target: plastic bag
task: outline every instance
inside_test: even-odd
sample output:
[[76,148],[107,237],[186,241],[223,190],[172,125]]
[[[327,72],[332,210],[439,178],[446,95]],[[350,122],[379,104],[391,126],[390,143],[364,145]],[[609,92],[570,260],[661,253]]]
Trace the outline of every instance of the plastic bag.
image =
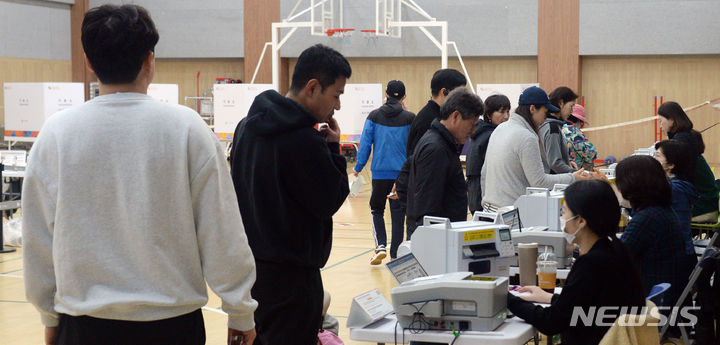
[[343,342],[338,336],[331,332],[324,330],[320,330],[318,334],[318,336],[319,344],[324,345],[341,345],[345,344]]
[[362,175],[358,175],[358,176],[354,181],[350,182],[350,197],[357,197],[357,196],[360,192],[365,184],[365,181]]
[[4,245],[16,247],[22,247],[22,217],[18,217],[9,220],[4,224],[3,229],[3,235]]

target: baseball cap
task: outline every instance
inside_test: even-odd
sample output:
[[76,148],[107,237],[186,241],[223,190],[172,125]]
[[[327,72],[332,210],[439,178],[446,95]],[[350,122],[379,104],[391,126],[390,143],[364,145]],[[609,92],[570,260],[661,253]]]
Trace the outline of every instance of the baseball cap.
[[536,86],[531,86],[523,91],[519,98],[519,105],[544,105],[550,112],[555,113],[559,112],[561,110],[550,103],[546,92],[542,89]]
[[391,97],[396,99],[400,99],[404,97],[406,92],[404,83],[402,81],[398,80],[392,80],[388,82],[386,91],[387,95]]
[[586,120],[585,111],[585,110],[583,106],[578,104],[575,104],[572,110],[572,111],[571,115],[580,120],[585,124],[589,124],[590,123]]

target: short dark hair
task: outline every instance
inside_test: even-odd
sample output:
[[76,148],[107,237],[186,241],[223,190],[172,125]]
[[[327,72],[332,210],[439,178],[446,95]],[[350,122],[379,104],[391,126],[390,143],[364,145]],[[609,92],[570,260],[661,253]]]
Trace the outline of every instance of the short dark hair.
[[556,107],[560,108],[560,102],[561,100],[565,103],[576,100],[579,96],[571,89],[565,86],[561,86],[552,91],[548,96],[550,103]]
[[494,94],[496,95],[491,95],[486,98],[484,105],[485,108],[483,118],[487,122],[491,122],[491,118],[493,113],[497,111],[509,110],[511,106],[510,101],[507,96],[500,94]]
[[97,77],[103,84],[124,84],[133,82],[137,77],[147,56],[152,52],[159,39],[159,34],[147,10],[137,5],[127,4],[122,6],[112,5],[104,5],[90,9],[84,16],[81,29],[81,39],[84,51]]
[[677,102],[670,101],[664,103],[659,107],[657,111],[658,115],[665,117],[665,118],[673,120],[673,127],[667,132],[673,133],[684,132],[693,129],[693,124],[685,112],[682,108]]
[[454,69],[442,69],[435,72],[431,80],[431,90],[432,96],[438,96],[439,93],[443,88],[449,91],[451,91],[458,87],[466,85],[467,81],[466,77],[460,72]]
[[616,196],[609,183],[599,180],[575,181],[565,189],[564,195],[565,203],[574,215],[582,217],[587,223],[587,228],[601,238],[605,238],[610,241],[615,253],[615,257],[621,265],[613,268],[619,271],[624,271],[624,277],[628,280],[623,282],[627,288],[627,295],[631,301],[644,301],[644,291],[640,273],[633,256],[621,240],[616,237],[620,215],[620,207]]
[[657,206],[670,207],[672,200],[671,188],[665,173],[661,165],[657,160],[650,156],[644,155],[637,155],[625,158],[616,166],[616,184],[625,199],[629,201],[634,209],[640,209],[652,206]]
[[443,120],[448,119],[453,112],[459,111],[463,119],[476,118],[484,113],[484,106],[481,98],[464,87],[460,87],[455,89],[450,93],[440,109],[440,119]]
[[331,48],[321,44],[316,44],[304,50],[299,56],[293,72],[290,90],[296,93],[302,90],[311,79],[316,79],[318,80],[323,92],[330,86],[334,84],[339,77],[351,78],[352,70],[348,61],[342,54]]
[[[520,105],[515,109],[515,113],[521,116],[531,127],[537,133],[539,129],[537,125],[534,123],[532,114],[530,111],[530,106],[532,105]],[[538,109],[545,106],[544,104],[538,104],[533,106]]]
[[668,164],[672,164],[675,166],[670,170],[678,179],[694,183],[694,179],[697,156],[690,144],[678,140],[674,140],[663,140],[655,144],[655,149],[661,151],[665,157]]

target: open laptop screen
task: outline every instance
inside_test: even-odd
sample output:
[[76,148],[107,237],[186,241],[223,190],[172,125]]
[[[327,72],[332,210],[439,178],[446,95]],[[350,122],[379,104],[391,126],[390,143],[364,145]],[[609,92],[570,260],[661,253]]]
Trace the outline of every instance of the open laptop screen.
[[509,226],[511,230],[518,229],[520,228],[520,223],[519,210],[516,208],[514,209],[501,214],[502,223]]
[[412,253],[410,253],[387,263],[386,266],[399,284],[419,277],[424,277],[428,275]]

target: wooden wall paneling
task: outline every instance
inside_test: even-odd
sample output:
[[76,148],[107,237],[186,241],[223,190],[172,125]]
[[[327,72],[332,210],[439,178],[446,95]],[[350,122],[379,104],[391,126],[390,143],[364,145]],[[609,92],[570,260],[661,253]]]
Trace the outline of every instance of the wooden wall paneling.
[[6,58],[0,57],[0,124],[4,125],[4,95],[1,87],[3,83],[8,82],[72,82],[72,68],[70,60],[48,60],[32,59]]
[[85,94],[86,100],[89,96],[89,82],[96,80],[94,73],[90,72],[85,65],[84,52],[81,40],[81,31],[82,23],[85,14],[89,8],[88,0],[75,0],[74,4],[71,7],[70,20],[71,18],[71,51],[72,73],[72,82],[81,82],[85,84]]
[[196,96],[197,92],[197,73],[200,72],[200,83],[199,92],[200,96],[212,87],[217,77],[226,77],[244,80],[244,66],[243,59],[189,59],[185,60],[173,59],[156,59],[156,69],[153,83],[159,83],[178,84],[179,92],[179,102],[195,109],[195,102],[184,103],[184,96]]
[[538,2],[538,74],[537,78],[541,87],[549,93],[558,86],[567,86],[579,93],[581,88],[579,48],[579,38],[580,0],[543,0]]
[[[367,59],[350,58],[349,61],[353,70],[353,74],[347,82],[352,84],[367,83],[382,83],[384,88],[389,80],[394,79],[402,80],[405,84],[407,93],[406,104],[409,110],[416,113],[427,103],[431,96],[430,83],[433,73],[440,68],[439,58]],[[537,63],[535,58],[529,57],[527,58],[494,58],[490,59],[478,58],[470,58],[464,60],[474,86],[479,83],[533,83],[537,81]],[[451,58],[448,66],[462,71],[459,63]],[[290,75],[294,68],[296,59],[292,59],[289,64]]]
[[[586,98],[586,108],[588,119],[593,127],[629,121],[653,115],[653,96],[664,96],[664,101],[675,101],[685,108],[709,100],[720,97],[720,58],[716,56],[690,57],[582,57],[583,82],[583,94]],[[654,140],[653,122],[642,125],[637,125],[588,133],[588,137],[597,146],[601,158],[612,155],[619,159],[630,154],[637,148],[650,146]],[[720,125],[703,133],[706,148],[705,157],[712,166],[720,167]],[[712,125],[720,120],[720,110],[707,106],[688,113],[694,124],[695,128],[701,130]]]
[[[245,82],[249,83],[251,80],[264,46],[266,42],[270,42],[272,33],[271,24],[274,22],[280,22],[281,14],[280,0],[244,0],[244,56],[246,63],[244,68],[246,78]],[[269,46],[263,58],[255,83],[272,83],[272,52]],[[283,81],[288,79],[287,59],[281,57],[280,66],[280,80],[282,81],[279,86],[279,93],[286,93],[289,85]]]

